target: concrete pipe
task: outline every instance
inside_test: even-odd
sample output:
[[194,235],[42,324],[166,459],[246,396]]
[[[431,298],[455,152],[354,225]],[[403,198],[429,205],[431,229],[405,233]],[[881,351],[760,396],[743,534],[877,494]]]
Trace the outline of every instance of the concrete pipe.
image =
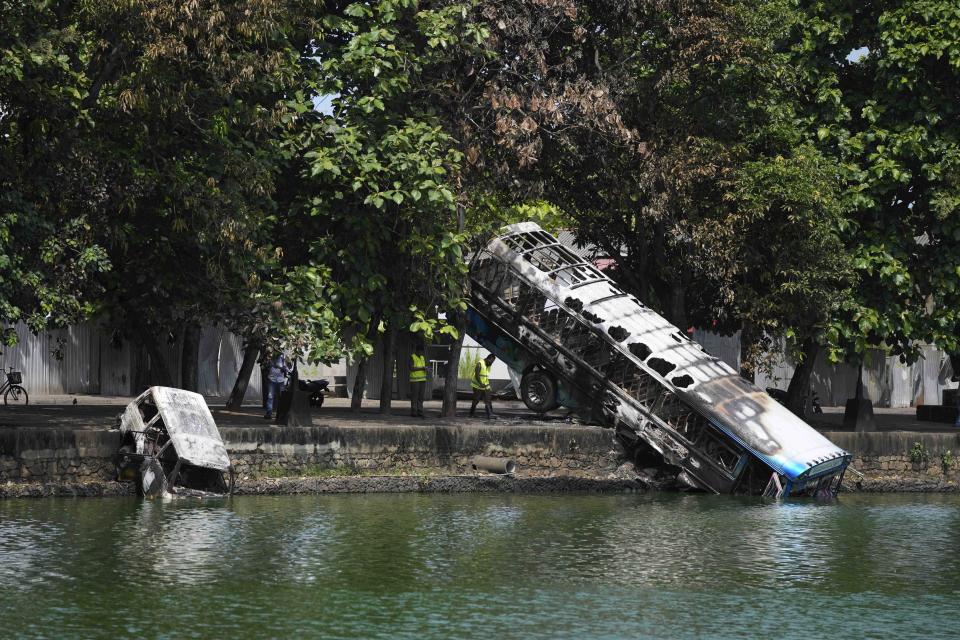
[[516,464],[512,459],[506,458],[499,458],[484,456],[475,456],[472,461],[472,467],[475,471],[480,470],[486,471],[491,473],[504,474],[513,474],[516,469]]

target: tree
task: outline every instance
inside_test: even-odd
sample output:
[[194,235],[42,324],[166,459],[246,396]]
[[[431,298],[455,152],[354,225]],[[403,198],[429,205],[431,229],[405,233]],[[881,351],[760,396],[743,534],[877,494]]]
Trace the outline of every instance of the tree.
[[848,223],[838,182],[836,165],[810,146],[800,146],[788,157],[779,156],[746,163],[738,170],[730,198],[737,212],[731,227],[717,230],[717,244],[728,241],[742,250],[733,272],[733,316],[741,325],[742,367],[751,373],[761,366],[763,354],[770,353],[774,338],[783,338],[797,365],[788,389],[788,406],[800,415],[804,412],[812,369],[830,323],[850,300],[855,283],[852,260],[843,243],[842,234]]
[[793,355],[812,367],[812,352],[833,311],[846,302],[852,280],[839,235],[846,224],[836,164],[804,141],[802,110],[811,79],[794,66],[789,45],[801,18],[788,2],[733,2],[631,4],[598,17],[600,26],[589,28],[596,67],[601,70],[620,118],[631,134],[627,142],[585,136],[569,146],[566,153],[550,153],[555,179],[546,183],[554,201],[562,202],[575,220],[579,236],[617,259],[615,277],[629,290],[683,329],[694,324],[724,333],[744,329],[745,355],[756,354],[766,338],[792,336]]
[[[280,144],[304,105],[290,89],[308,66],[317,66],[308,44],[314,33],[315,8],[311,2],[279,1],[267,3],[52,3],[33,7],[4,5],[3,103],[0,109],[6,142],[2,159],[11,188],[4,190],[7,235],[21,250],[10,255],[11,274],[3,319],[8,322],[30,312],[34,329],[47,319],[61,324],[99,310],[112,325],[147,348],[160,381],[172,380],[158,341],[184,335],[183,381],[190,387],[196,363],[199,323],[224,321],[239,332],[258,332],[249,312],[268,289],[273,301],[281,300],[289,269],[274,246],[276,213],[283,203],[276,187],[289,159]],[[304,326],[299,320],[294,327],[274,327],[272,335],[290,335]]]
[[801,3],[807,16],[801,52],[803,64],[821,79],[821,104],[833,105],[816,113],[817,121],[810,124],[820,145],[841,161],[854,218],[846,236],[861,282],[855,297],[836,318],[828,334],[831,359],[860,362],[867,349],[882,345],[909,362],[917,357],[922,343],[933,343],[951,351],[957,347],[958,306],[960,302],[960,128],[957,97],[960,84],[960,54],[955,35],[960,22],[960,8],[953,2],[930,0],[864,3]]
[[99,243],[91,219],[104,198],[95,178],[99,173],[96,158],[84,144],[82,133],[88,130],[89,119],[82,102],[85,77],[76,60],[92,46],[88,36],[73,29],[64,6],[54,3],[27,3],[0,1],[0,116],[0,326],[5,344],[13,344],[17,337],[11,325],[22,319],[34,333],[49,325],[62,326],[87,318],[96,310],[92,301],[101,290],[97,277],[111,266],[103,246]]
[[[419,87],[431,67],[448,55],[444,49],[454,43],[453,29],[465,15],[459,5],[421,8],[415,3],[386,1],[375,3],[349,3],[341,11],[324,16],[322,37],[317,39],[315,54],[323,63],[311,87],[314,96],[331,96],[331,114],[315,112],[293,148],[303,159],[303,179],[307,187],[296,222],[309,232],[296,251],[311,268],[329,266],[338,317],[353,335],[347,350],[360,364],[353,404],[357,409],[365,375],[365,362],[379,333],[386,332],[388,346],[401,328],[428,336],[435,330],[454,332],[448,327],[438,327],[434,309],[463,307],[462,288],[465,272],[460,238],[456,232],[456,196],[453,183],[462,159],[450,134],[444,130]],[[385,362],[385,389],[389,389],[391,367]]]
[[[164,378],[170,381],[156,337],[194,332],[200,323],[232,320],[254,303],[259,283],[275,275],[287,276],[280,255],[274,249],[273,236],[277,210],[276,181],[285,164],[281,139],[296,119],[298,103],[285,94],[299,72],[311,30],[311,19],[300,15],[304,2],[206,4],[197,7],[171,2],[160,2],[145,6],[113,2],[77,12],[80,24],[95,34],[97,46],[90,59],[91,81],[85,101],[99,129],[95,137],[103,155],[115,163],[107,188],[110,195],[98,219],[116,268],[109,278],[104,306],[112,322],[145,346]],[[188,340],[183,359],[185,371],[196,369],[196,343]]]

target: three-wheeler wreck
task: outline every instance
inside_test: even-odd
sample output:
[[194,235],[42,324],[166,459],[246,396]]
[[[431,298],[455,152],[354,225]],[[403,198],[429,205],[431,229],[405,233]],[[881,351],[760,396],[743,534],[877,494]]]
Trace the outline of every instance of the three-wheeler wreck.
[[180,389],[157,386],[148,389],[128,405],[118,417],[118,428],[121,433],[121,442],[116,458],[118,480],[136,482],[138,492],[147,497],[156,497],[170,494],[193,495],[232,493],[234,481],[234,472],[227,452],[208,406],[200,394]]

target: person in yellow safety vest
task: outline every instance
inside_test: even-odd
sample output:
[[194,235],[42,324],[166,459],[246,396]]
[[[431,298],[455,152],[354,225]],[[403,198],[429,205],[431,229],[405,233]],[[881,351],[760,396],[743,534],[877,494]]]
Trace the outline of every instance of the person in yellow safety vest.
[[414,351],[411,355],[410,373],[409,377],[411,400],[411,416],[418,417],[424,417],[423,408],[424,395],[427,377],[426,370],[426,364],[423,345],[418,342],[415,346]]
[[488,419],[496,418],[492,411],[491,388],[489,381],[489,367],[492,365],[496,358],[493,354],[489,354],[485,359],[479,361],[476,366],[471,381],[471,385],[473,392],[473,397],[469,415],[473,417],[478,403],[482,399],[484,400],[486,413]]

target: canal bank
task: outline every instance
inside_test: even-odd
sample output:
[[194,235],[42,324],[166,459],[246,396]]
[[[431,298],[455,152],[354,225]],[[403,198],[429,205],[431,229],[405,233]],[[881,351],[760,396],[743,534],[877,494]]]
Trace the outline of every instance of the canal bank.
[[[539,420],[515,406],[505,406],[500,418],[491,422],[462,416],[451,420],[415,419],[402,415],[381,415],[369,409],[356,415],[337,404],[317,411],[310,427],[287,428],[266,424],[252,408],[235,413],[214,409],[214,415],[237,472],[238,493],[503,492],[601,491],[640,491],[648,486],[624,467],[623,453],[611,430],[560,420]],[[114,481],[114,455],[119,443],[119,433],[110,429],[123,403],[92,405],[46,405],[4,410],[0,416],[0,497],[64,495],[73,496],[126,495],[133,487]],[[858,473],[848,473],[844,485],[851,491],[882,492],[960,492],[960,433],[943,430],[931,433],[898,430],[867,433],[825,431],[825,436],[854,455],[852,466]],[[471,460],[477,455],[512,458],[518,466],[512,477],[499,477],[472,469]]]
[[[237,493],[506,491],[511,492],[637,490],[646,486],[617,472],[623,454],[611,430],[556,420],[534,420],[508,413],[493,421],[464,417],[448,420],[367,413],[354,414],[339,406],[318,411],[310,427],[281,427],[266,423],[251,409],[233,413],[214,409],[214,415],[237,475]],[[132,487],[113,481],[119,433],[109,428],[121,406],[67,406],[34,407],[5,412],[0,423],[0,496],[85,495],[125,495]],[[475,455],[513,459],[518,467],[512,477],[499,477],[471,468]]]

